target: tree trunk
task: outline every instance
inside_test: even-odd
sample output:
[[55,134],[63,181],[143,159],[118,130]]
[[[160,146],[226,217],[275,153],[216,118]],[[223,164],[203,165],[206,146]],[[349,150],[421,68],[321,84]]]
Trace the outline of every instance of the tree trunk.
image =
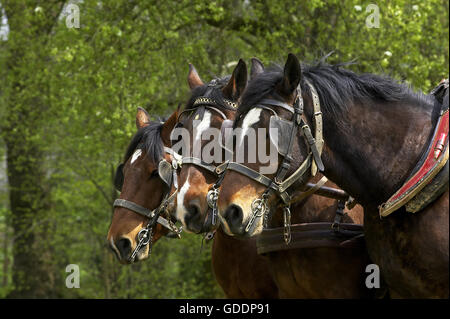
[[6,138],[7,152],[8,176],[10,187],[11,224],[14,232],[13,251],[13,278],[14,289],[8,297],[13,298],[47,298],[52,296],[52,282],[49,275],[47,262],[45,258],[50,256],[46,253],[45,234],[46,209],[48,206],[48,196],[41,185],[45,179],[41,166],[42,159],[38,146],[21,143],[19,138]]

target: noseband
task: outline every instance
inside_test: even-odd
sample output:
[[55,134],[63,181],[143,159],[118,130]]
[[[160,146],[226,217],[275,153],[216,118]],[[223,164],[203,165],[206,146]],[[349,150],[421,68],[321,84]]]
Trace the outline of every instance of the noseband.
[[[251,206],[252,214],[248,223],[244,231],[248,232],[257,218],[264,217],[263,224],[267,228],[268,208],[267,199],[271,191],[275,192],[282,200],[284,204],[284,215],[285,237],[286,244],[290,242],[290,209],[291,195],[287,192],[290,186],[299,181],[304,180],[304,176],[310,168],[313,176],[317,173],[317,169],[322,172],[324,168],[321,158],[321,153],[323,145],[322,130],[322,114],[320,110],[320,102],[316,91],[312,84],[306,81],[310,89],[312,97],[314,110],[315,132],[315,139],[313,136],[310,128],[303,118],[303,108],[304,104],[301,92],[301,88],[300,83],[297,89],[297,96],[292,107],[288,104],[272,99],[262,99],[259,104],[255,106],[269,111],[273,113],[277,120],[281,119],[274,110],[267,106],[278,106],[292,113],[290,134],[281,165],[279,165],[274,180],[246,166],[236,162],[227,162],[217,167],[217,172],[220,176],[226,170],[233,170],[267,187],[261,197],[253,201]],[[286,175],[291,168],[293,143],[296,135],[299,130],[302,132],[309,148],[309,152],[306,158],[300,165],[294,173],[285,179]]]
[[[177,176],[176,173],[180,159],[178,154],[168,147],[164,147],[165,152],[171,155],[172,159],[172,163],[167,162],[165,159],[161,159],[158,165],[158,172],[160,177],[166,185],[167,192],[165,192],[162,202],[156,209],[150,210],[131,201],[123,199],[115,199],[113,206],[116,207],[122,207],[141,215],[149,219],[148,223],[139,232],[137,236],[138,240],[138,244],[129,258],[129,262],[133,262],[137,254],[141,248],[149,244],[149,256],[151,252],[153,229],[156,223],[168,229],[179,238],[181,237],[182,227],[177,228],[170,219],[170,217],[166,218],[162,217],[161,214],[165,213],[168,205],[174,198],[178,190]],[[116,186],[120,192],[123,185],[116,185]],[[115,178],[123,183],[123,172],[122,174],[122,178]],[[170,192],[173,185],[175,190],[171,195]],[[116,175],[121,170],[117,169]],[[123,164],[120,164],[119,168],[123,167]]]

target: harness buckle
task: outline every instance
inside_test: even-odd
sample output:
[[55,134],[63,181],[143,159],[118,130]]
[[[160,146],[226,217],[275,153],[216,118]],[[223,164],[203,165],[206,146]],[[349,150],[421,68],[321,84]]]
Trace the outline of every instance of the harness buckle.
[[175,171],[178,167],[178,163],[176,159],[174,157],[172,160],[172,166]]
[[208,205],[211,209],[214,209],[216,205],[216,203],[218,199],[219,194],[219,190],[216,188],[214,188],[209,191],[208,192],[206,197]]
[[265,195],[268,195],[263,193],[263,197],[260,199],[255,199],[252,203],[251,205],[252,215],[245,229],[245,232],[249,232],[250,228],[258,216],[259,217],[260,217],[264,215],[267,210],[268,212],[268,208]]

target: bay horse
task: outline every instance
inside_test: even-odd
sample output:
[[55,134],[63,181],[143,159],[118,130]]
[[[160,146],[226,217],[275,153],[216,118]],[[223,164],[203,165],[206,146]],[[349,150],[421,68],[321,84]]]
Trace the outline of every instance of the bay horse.
[[[178,174],[179,190],[176,199],[177,203],[176,218],[182,223],[185,230],[198,234],[203,234],[208,232],[215,233],[212,248],[212,265],[216,279],[225,292],[228,298],[259,298],[271,299],[278,298],[278,289],[273,280],[268,267],[267,259],[257,254],[256,245],[256,240],[242,241],[226,235],[211,222],[211,215],[204,216],[201,212],[209,210],[204,200],[208,191],[204,188],[196,188],[214,181],[215,175],[204,175],[196,173],[197,162],[186,156],[182,161],[181,168]],[[199,130],[206,129],[212,123],[220,125],[225,118],[229,118],[234,113],[233,104],[240,95],[247,82],[247,70],[244,61],[240,60],[231,75],[216,79],[204,84],[194,66],[189,64],[188,83],[191,90],[191,96],[186,105],[185,109],[180,114],[175,128],[187,130],[192,134],[193,128],[193,119],[201,119],[196,125]],[[220,104],[205,110],[200,107],[191,110],[195,100],[200,96],[213,99]],[[192,191],[197,195],[198,199],[192,198]],[[177,139],[178,143],[186,143],[183,139]],[[177,143],[172,139],[172,145]],[[240,256],[246,256],[245,260]],[[208,121],[207,125],[203,124]]]
[[[149,218],[139,212],[139,207],[152,211],[160,207],[165,198],[165,194],[170,193],[172,197],[176,192],[176,183],[167,183],[167,178],[161,175],[158,171],[161,167],[158,163],[165,161],[172,163],[176,154],[170,153],[170,135],[176,123],[178,116],[177,110],[163,123],[150,121],[150,116],[144,109],[138,108],[136,119],[137,132],[132,139],[126,151],[123,163],[118,168],[115,179],[115,185],[121,193],[119,199],[132,204],[128,205],[116,201],[113,216],[107,237],[108,242],[111,249],[122,264],[128,264],[146,259],[150,256],[150,249],[163,235],[172,237],[180,232],[175,226],[171,227],[176,221],[174,205],[172,201],[167,203],[166,211],[162,212],[168,222],[169,228],[158,222],[149,234],[150,238],[147,244],[138,248],[141,231],[145,230]],[[255,241],[249,241],[243,244],[234,239],[219,234],[215,237],[212,247],[212,262],[215,278],[228,298],[278,298],[277,288],[268,272],[266,261],[263,257],[256,254]],[[241,255],[247,256],[245,262],[236,257]],[[196,73],[195,68],[191,67],[192,72]],[[133,252],[137,252],[132,259]],[[258,278],[262,274],[264,278]]]
[[[173,113],[165,123],[150,121],[150,117],[146,110],[138,108],[136,116],[136,122],[137,132],[133,137],[126,151],[123,162],[117,169],[114,182],[116,187],[120,192],[120,198],[115,201],[113,215],[107,238],[109,246],[121,263],[126,264],[146,259],[150,252],[151,244],[171,231],[178,232],[178,228],[174,227],[175,217],[171,215],[173,204],[172,200],[176,190],[171,179],[169,183],[171,170],[167,171],[167,167],[160,166],[161,163],[173,163],[174,156],[165,145],[170,145],[169,137],[177,118],[177,112]],[[149,234],[145,234],[150,241],[138,248],[143,229],[144,231],[150,219],[155,224]],[[164,209],[154,216],[150,216],[151,212],[155,213],[160,207]],[[166,215],[164,221],[159,215]],[[167,207],[161,207],[162,203]],[[165,172],[161,174],[164,168]]]
[[[365,266],[370,263],[363,240],[350,248],[340,248],[324,245],[307,248],[271,251],[267,254],[270,270],[277,285],[280,298],[372,298],[374,293],[364,286]],[[247,70],[244,62],[240,60],[230,79],[224,78],[205,85],[196,73],[188,75],[188,81],[192,90],[192,95],[180,117],[178,126],[188,130],[189,134],[185,138],[190,146],[190,150],[194,149],[194,143],[200,144],[202,150],[212,143],[213,135],[202,136],[202,132],[206,132],[211,128],[222,131],[225,123],[234,119],[236,110],[229,101],[233,102],[241,96],[247,84]],[[231,237],[232,233],[213,222],[214,209],[208,199],[210,192],[219,178],[213,169],[221,164],[214,156],[213,161],[206,163],[203,158],[195,157],[191,152],[183,155],[183,163],[179,172],[179,184],[180,190],[177,196],[177,219],[181,221],[187,230],[197,233],[215,232],[215,240],[226,240],[237,245],[245,245],[249,242],[255,242],[254,237],[243,240]],[[333,199],[313,195],[297,203],[293,208],[293,223],[329,222],[334,220],[337,206],[337,202]],[[362,223],[363,213],[361,207],[356,207],[344,217],[344,223]],[[252,78],[263,72],[264,68],[261,62],[254,58],[252,62],[251,74]],[[228,257],[241,262],[248,262],[248,254],[239,254],[234,246]],[[257,268],[251,270],[255,279],[264,279],[264,274]],[[284,223],[274,218],[270,224],[274,227],[278,227]],[[223,159],[224,146],[213,150],[221,153],[218,159]],[[234,189],[240,191],[247,186],[243,184]],[[329,181],[327,186],[334,186]]]
[[[445,192],[418,213],[410,214],[403,205],[387,217],[379,216],[384,204],[403,184],[428,148],[442,107],[433,95],[413,92],[410,88],[387,77],[371,74],[357,74],[340,66],[331,66],[323,63],[313,66],[301,65],[295,55],[289,54],[284,69],[278,68],[262,74],[251,81],[241,99],[235,124],[238,128],[249,112],[264,106],[291,123],[291,128],[298,125],[317,127],[316,115],[323,117],[323,147],[321,157],[315,140],[309,143],[302,134],[306,130],[297,130],[293,135],[292,163],[291,171],[309,159],[319,166],[325,175],[364,207],[364,225],[367,248],[372,261],[379,266],[392,298],[448,298],[449,260],[448,178]],[[252,210],[247,208],[266,191],[266,186],[250,179],[240,172],[227,170],[220,191],[218,205],[219,211],[231,231],[240,234],[252,215]],[[266,128],[270,126],[270,111],[264,108],[254,126]],[[312,177],[312,171],[308,169],[297,179],[297,187],[301,187]],[[252,231],[252,236],[262,231],[262,220],[258,218]],[[244,197],[235,192],[242,187],[249,188]],[[314,103],[315,92],[320,102],[320,113],[316,109]]]

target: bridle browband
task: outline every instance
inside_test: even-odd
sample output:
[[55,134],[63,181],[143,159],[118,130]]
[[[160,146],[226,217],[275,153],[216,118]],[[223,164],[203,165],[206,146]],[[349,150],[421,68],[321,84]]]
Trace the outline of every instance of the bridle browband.
[[[304,180],[304,176],[310,168],[313,176],[317,173],[317,169],[322,172],[324,168],[321,158],[321,153],[323,145],[322,130],[322,114],[320,110],[320,102],[316,91],[314,87],[310,82],[306,81],[310,89],[313,102],[315,127],[315,139],[309,126],[303,119],[303,109],[304,105],[300,83],[297,88],[297,94],[293,107],[283,102],[272,99],[263,99],[255,106],[271,112],[276,116],[278,115],[270,106],[278,106],[292,113],[292,126],[288,142],[287,150],[279,167],[273,180],[272,179],[246,166],[236,162],[227,162],[218,166],[216,171],[219,175],[223,174],[225,170],[230,170],[235,171],[265,186],[266,188],[261,197],[253,201],[251,206],[252,210],[252,214],[248,223],[244,231],[248,232],[256,219],[260,217],[264,218],[263,226],[267,227],[267,218],[268,210],[267,199],[271,191],[275,192],[281,199],[284,205],[283,209],[284,213],[285,237],[286,244],[290,242],[290,208],[291,196],[287,191],[294,183]],[[309,152],[305,159],[294,172],[294,173],[285,179],[286,176],[291,167],[293,142],[298,131],[302,132],[309,148]]]
[[[151,252],[153,229],[156,223],[168,229],[179,238],[182,231],[182,227],[178,228],[175,225],[170,219],[170,217],[166,218],[162,217],[161,214],[166,213],[167,206],[174,198],[178,191],[178,187],[176,171],[180,160],[179,155],[170,148],[164,147],[165,152],[171,155],[172,159],[172,163],[167,162],[164,158],[159,161],[158,168],[158,172],[161,179],[165,182],[168,192],[165,192],[164,196],[159,206],[152,210],[139,205],[131,201],[123,199],[116,199],[113,204],[114,207],[120,207],[128,209],[149,219],[148,223],[139,232],[137,236],[138,240],[138,244],[129,258],[129,262],[133,262],[137,254],[141,248],[149,244],[150,244],[149,256]],[[175,190],[171,195],[170,192],[173,185]],[[170,180],[168,174],[172,174]]]

